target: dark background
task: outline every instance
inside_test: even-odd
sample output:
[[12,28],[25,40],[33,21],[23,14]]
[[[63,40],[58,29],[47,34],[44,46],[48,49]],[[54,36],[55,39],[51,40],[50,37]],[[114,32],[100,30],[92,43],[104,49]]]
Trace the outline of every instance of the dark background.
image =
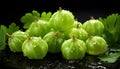
[[21,21],[20,23],[20,18],[24,15],[26,14],[24,13],[32,12],[32,10],[36,10],[41,13],[42,12],[44,11],[49,12],[49,11],[54,12],[58,10],[60,6],[61,7],[64,9],[69,10],[76,16],[74,17],[78,19],[78,21],[83,22],[89,19],[91,17],[89,16],[94,16],[95,18],[102,17],[106,17],[106,16],[111,14],[114,13],[120,13],[119,4],[120,2],[117,2],[120,0],[114,1],[116,0],[37,0],[39,1],[35,0],[14,0],[6,1],[8,0],[4,0],[0,2],[0,24],[8,25],[13,22],[14,22],[19,25],[22,25]]
[[[13,22],[15,22],[17,25],[22,26],[22,23],[20,22],[20,18],[26,14],[26,13],[31,12],[33,11],[31,10],[36,10],[41,13],[41,12],[45,11],[46,12],[52,11],[50,12],[55,12],[60,8],[58,7],[62,7],[62,8],[70,11],[73,12],[73,13],[78,20],[78,21],[83,22],[89,19],[91,17],[89,16],[94,16],[96,18],[101,17],[105,17],[113,13],[119,13],[120,15],[120,8],[119,4],[120,4],[119,0],[37,0],[39,1],[35,0],[1,0],[0,3],[0,25],[3,24],[7,26]],[[2,66],[3,64],[0,63]]]

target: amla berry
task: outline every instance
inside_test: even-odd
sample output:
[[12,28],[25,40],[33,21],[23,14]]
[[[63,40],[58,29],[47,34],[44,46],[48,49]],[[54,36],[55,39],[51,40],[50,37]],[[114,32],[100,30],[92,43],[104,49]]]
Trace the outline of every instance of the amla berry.
[[76,20],[74,22],[74,28],[82,28],[82,23]]
[[87,53],[91,55],[99,55],[105,52],[106,52],[108,46],[107,43],[103,38],[104,37],[96,36],[90,36],[86,41]]
[[22,46],[23,42],[27,39],[28,35],[28,34],[24,32],[19,30],[19,31],[14,32],[12,35],[7,35],[9,36],[8,40],[8,44],[11,51],[14,52],[22,52]]
[[61,46],[64,40],[64,34],[59,32],[53,31],[52,31],[48,33],[42,38],[47,42],[48,46],[48,52],[51,53],[57,53],[61,52]]
[[74,21],[74,16],[71,12],[67,10],[60,9],[52,15],[49,21],[50,22],[50,26],[54,29],[58,31],[66,33],[66,34],[70,32],[73,27]]
[[89,20],[83,23],[83,26],[84,28],[89,34],[94,35],[98,35],[98,36],[102,35],[104,28],[104,26],[102,22],[96,19],[93,19]]
[[48,21],[40,20],[33,22],[32,23],[28,29],[26,30],[26,34],[27,33],[31,36],[38,36],[42,37],[47,33],[50,31],[50,27],[48,25]]
[[22,45],[22,49],[23,53],[24,56],[29,58],[30,59],[43,59],[46,55],[48,51],[48,44],[45,42],[47,41],[45,41],[40,37],[28,37],[24,42]]
[[79,24],[80,23],[76,24],[76,27],[72,28],[72,30],[69,35],[70,37],[75,36],[77,38],[85,41],[88,37],[88,33],[86,32],[87,31],[82,28],[82,24],[81,23]]
[[63,42],[61,49],[63,57],[68,60],[80,59],[84,58],[86,51],[86,45],[84,41],[82,40],[80,40],[76,38],[73,36],[73,38],[66,40]]

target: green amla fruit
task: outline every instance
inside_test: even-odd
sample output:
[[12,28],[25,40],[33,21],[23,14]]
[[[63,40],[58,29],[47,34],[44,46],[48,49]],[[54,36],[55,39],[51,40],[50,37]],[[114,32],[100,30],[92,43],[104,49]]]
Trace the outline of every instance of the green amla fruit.
[[105,52],[106,52],[108,46],[107,43],[103,38],[104,37],[96,36],[90,36],[86,41],[87,53],[91,55],[99,55]]
[[73,27],[74,21],[74,16],[71,12],[67,10],[60,9],[52,15],[49,21],[50,22],[50,26],[57,31],[59,31],[67,34],[68,33],[70,32]]
[[31,36],[38,36],[42,37],[47,33],[50,31],[50,27],[48,25],[48,21],[40,20],[33,22],[30,26],[26,31],[26,33],[27,33]]
[[22,49],[23,53],[24,56],[29,58],[30,59],[43,59],[46,55],[48,51],[48,44],[45,42],[47,41],[45,41],[40,37],[28,37],[24,42],[22,45]]
[[57,53],[61,52],[61,46],[64,40],[64,34],[59,32],[52,31],[48,33],[42,38],[47,42],[48,46],[48,52],[51,53]]
[[[78,28],[82,28],[82,23],[81,22],[79,22],[76,20],[74,22],[73,28],[71,30],[69,33],[65,34],[65,39],[68,39],[71,38],[73,36],[73,34],[76,34],[74,36],[76,36],[78,38],[78,34],[74,32],[78,32],[79,33],[79,31],[72,31],[75,30],[75,29],[78,30]],[[77,35],[77,36],[76,35]]]
[[74,28],[82,28],[82,23],[76,20],[74,22]]
[[61,48],[62,54],[64,58],[70,60],[79,59],[83,59],[85,55],[86,51],[86,45],[84,41],[76,38],[74,37],[70,39],[64,41]]
[[104,28],[104,26],[102,22],[96,19],[97,20],[94,19],[90,19],[92,20],[89,20],[83,23],[83,26],[86,31],[90,34],[92,35],[96,35],[101,36],[103,32]]
[[69,35],[70,37],[75,36],[77,38],[85,41],[88,37],[88,33],[86,32],[87,31],[82,28],[82,24],[76,24],[76,27],[73,28]]
[[23,42],[27,39],[28,35],[28,34],[24,32],[19,30],[19,31],[14,32],[12,35],[9,35],[8,42],[9,47],[12,52],[22,52],[22,46]]

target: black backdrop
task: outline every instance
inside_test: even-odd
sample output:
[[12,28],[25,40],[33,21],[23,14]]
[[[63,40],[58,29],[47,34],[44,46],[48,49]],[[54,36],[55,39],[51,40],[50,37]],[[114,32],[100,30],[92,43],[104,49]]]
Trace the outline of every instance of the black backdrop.
[[102,17],[106,17],[106,16],[111,14],[114,13],[119,13],[120,15],[120,10],[119,6],[120,2],[117,2],[120,0],[114,1],[116,0],[95,0],[97,1],[93,0],[37,0],[39,1],[35,0],[22,0],[24,1],[20,0],[1,0],[0,3],[0,24],[3,24],[8,26],[10,23],[14,22],[18,25],[22,26],[22,22],[21,24],[20,19],[25,13],[31,12],[32,10],[36,10],[41,13],[41,12],[45,11],[47,12],[49,11],[54,12],[58,10],[60,6],[61,7],[64,9],[70,10],[75,16],[79,21],[83,22],[87,20],[90,16],[94,16],[95,18]]
[[106,16],[111,14],[114,13],[120,13],[119,4],[119,2],[114,0],[86,0],[37,0],[39,1],[35,0],[14,0],[6,1],[8,0],[4,0],[0,2],[0,24],[8,25],[12,22],[14,22],[19,25],[22,25],[20,21],[20,19],[24,14],[33,11],[31,10],[36,10],[41,13],[41,12],[45,11],[47,12],[49,11],[54,12],[58,10],[60,6],[61,7],[64,9],[70,10],[75,16],[79,21],[83,22],[87,20],[90,16],[94,16],[95,18],[102,17],[106,17]]

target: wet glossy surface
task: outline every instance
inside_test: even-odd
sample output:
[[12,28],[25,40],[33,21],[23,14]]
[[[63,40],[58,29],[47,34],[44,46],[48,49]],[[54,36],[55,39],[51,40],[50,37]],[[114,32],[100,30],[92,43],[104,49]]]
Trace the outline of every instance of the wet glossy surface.
[[22,53],[16,53],[10,52],[9,50],[7,51],[1,51],[0,54],[0,63],[1,67],[0,69],[6,68],[7,69],[120,69],[120,62],[119,60],[115,63],[112,64],[111,62],[111,64],[106,62],[107,63],[103,62],[105,63],[98,61],[100,60],[96,57],[98,56],[94,56],[86,55],[84,59],[80,60],[66,60],[62,57],[61,53],[53,54],[47,54],[45,58],[42,60],[31,60],[26,57],[24,57]]
[[[23,27],[23,25],[20,21],[20,19],[24,14],[33,11],[31,10],[36,10],[40,12],[40,13],[44,11],[49,12],[47,11],[55,12],[60,7],[62,7],[64,9],[70,10],[80,22],[83,22],[89,19],[89,16],[94,16],[95,18],[102,17],[106,17],[106,16],[111,14],[112,13],[120,13],[119,4],[118,0],[111,0],[107,1],[97,0],[96,4],[94,1],[84,0],[80,0],[83,2],[79,2],[79,0],[73,0],[75,1],[69,0],[70,1],[64,0],[60,0],[62,1],[57,0],[53,1],[55,0],[50,1],[52,0],[46,1],[48,0],[41,0],[37,1],[33,0],[29,1],[25,0],[24,1],[20,0],[12,1],[14,2],[10,1],[6,6],[6,0],[4,0],[0,2],[0,10],[1,8],[0,15],[0,24],[3,24],[7,26],[12,22],[14,22],[18,25],[22,27]],[[47,54],[47,56],[42,60],[31,60],[22,56],[24,55],[21,53],[13,53],[8,50],[6,51],[0,51],[0,69],[120,69],[120,60],[119,60],[115,63],[112,64],[108,63],[103,63],[99,61],[96,56],[85,55],[87,56],[82,60],[73,60],[69,61],[62,58],[61,53],[55,54]]]

